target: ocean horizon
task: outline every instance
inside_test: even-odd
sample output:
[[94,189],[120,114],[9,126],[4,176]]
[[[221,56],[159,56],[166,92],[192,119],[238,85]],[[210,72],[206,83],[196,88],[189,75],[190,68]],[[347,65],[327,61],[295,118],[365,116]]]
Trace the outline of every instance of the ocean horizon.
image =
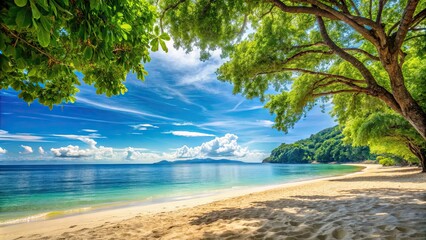
[[0,165],[0,192],[0,225],[5,225],[24,222],[42,220],[107,208],[135,204],[147,204],[162,201],[171,201],[181,198],[190,198],[205,194],[212,194],[228,189],[264,186],[287,183],[345,174],[360,170],[357,166],[317,164],[306,165],[288,164],[232,163],[193,163],[189,164],[64,164],[42,165]]

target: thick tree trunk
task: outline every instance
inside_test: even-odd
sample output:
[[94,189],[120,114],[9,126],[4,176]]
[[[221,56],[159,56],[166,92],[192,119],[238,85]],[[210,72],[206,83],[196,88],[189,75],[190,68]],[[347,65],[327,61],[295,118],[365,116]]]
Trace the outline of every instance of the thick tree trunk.
[[398,53],[393,53],[387,52],[381,55],[382,64],[385,68],[389,75],[393,98],[398,103],[400,111],[399,112],[416,130],[422,137],[426,142],[426,113],[414,99],[410,93],[407,89],[404,82],[404,78],[401,66],[399,64],[398,57],[399,57]]

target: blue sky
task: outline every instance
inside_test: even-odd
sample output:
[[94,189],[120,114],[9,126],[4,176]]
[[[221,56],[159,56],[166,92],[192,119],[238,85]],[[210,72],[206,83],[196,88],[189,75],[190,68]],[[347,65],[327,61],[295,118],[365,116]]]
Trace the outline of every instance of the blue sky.
[[199,61],[199,51],[194,51],[188,54],[181,50],[176,50],[169,44],[169,53],[159,52],[153,53],[151,62],[145,65],[149,73],[144,83],[138,80],[135,75],[129,73],[126,83],[128,90],[127,94],[109,98],[103,95],[96,95],[94,87],[85,85],[81,86],[76,103],[57,106],[52,110],[37,103],[27,104],[17,97],[17,92],[3,89],[0,93],[0,161],[15,162],[26,160],[36,163],[41,161],[70,162],[92,162],[107,163],[111,162],[148,163],[166,159],[170,160],[196,158],[220,158],[235,159],[252,162],[259,162],[281,143],[290,143],[309,136],[325,128],[336,125],[332,118],[318,108],[314,109],[287,134],[271,129],[273,117],[258,99],[248,100],[240,95],[232,95],[232,85],[217,80],[214,72],[223,61],[217,52],[206,62]]

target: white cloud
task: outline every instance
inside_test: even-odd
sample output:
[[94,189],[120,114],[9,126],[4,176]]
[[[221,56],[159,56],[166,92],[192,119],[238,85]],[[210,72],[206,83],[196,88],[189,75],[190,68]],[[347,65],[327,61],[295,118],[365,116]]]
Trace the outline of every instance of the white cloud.
[[0,147],[0,154],[6,154],[7,152],[7,150]]
[[222,137],[217,137],[212,140],[195,147],[189,147],[185,145],[182,147],[175,150],[174,156],[177,158],[203,158],[210,157],[214,158],[221,157],[236,158],[243,159],[249,161],[258,161],[263,159],[266,155],[265,153],[256,151],[249,151],[247,147],[243,147],[238,144],[238,136],[233,134],[227,134]]
[[84,137],[80,137],[82,138],[76,138],[79,140],[87,144],[92,149],[96,148],[96,146],[97,142],[94,140],[90,138]]
[[123,107],[124,106],[113,106],[112,104],[106,103],[102,103],[93,101],[82,97],[78,97],[77,100],[78,102],[86,104],[95,107],[99,109],[103,109],[111,111],[115,111],[128,113],[139,116],[156,118],[159,119],[166,120],[175,121],[176,119],[166,117],[141,111]]
[[91,133],[95,133],[99,131],[98,130],[90,129],[82,129],[82,131]]
[[28,154],[33,153],[33,151],[32,147],[24,145],[21,145],[21,147],[25,150],[22,152],[19,153],[21,154]]
[[268,127],[272,127],[274,124],[274,122],[269,120],[259,120],[255,121],[258,122],[261,126]]
[[[73,158],[92,157],[95,159],[103,159],[112,157],[114,153],[113,148],[109,147],[105,147],[103,146],[97,147],[97,142],[88,136],[72,135],[55,135],[57,136],[61,136],[66,138],[75,139],[83,142],[89,146],[89,148],[85,149],[80,148],[79,146],[69,145],[65,147],[55,148],[51,148],[50,150],[55,157],[71,157]],[[99,135],[94,135],[97,136]]]
[[181,123],[172,123],[172,125],[177,126],[193,126],[194,124],[190,122],[183,122]]
[[204,133],[199,132],[183,131],[170,131],[168,132],[162,132],[165,134],[171,134],[176,136],[191,137],[213,137],[216,135]]
[[139,130],[144,131],[148,129],[149,128],[160,128],[157,126],[155,126],[151,124],[138,124],[136,125],[128,125],[131,127],[135,129],[135,130]]
[[3,130],[0,130],[0,140],[5,141],[13,141],[32,142],[44,142],[43,139],[43,137],[38,136],[34,136],[30,134],[24,133],[12,134],[7,131]]
[[94,146],[86,149],[83,149],[78,146],[69,145],[65,147],[55,148],[51,148],[50,150],[55,157],[59,157],[63,158],[68,157],[73,158],[92,157],[95,159],[105,159],[110,158],[113,156],[114,152],[113,153],[113,149],[114,148],[101,146],[99,147]]
[[45,151],[41,146],[38,148],[38,152],[42,155],[46,154],[45,153]]
[[96,133],[92,133],[88,135],[82,135],[66,134],[52,134],[52,136],[65,138],[70,139],[75,139],[80,140],[82,138],[106,138]]
[[153,162],[162,160],[166,159],[170,159],[170,156],[166,154],[165,153],[161,154],[150,152],[142,152],[136,148],[129,147],[124,150],[124,159],[129,161],[148,162]]

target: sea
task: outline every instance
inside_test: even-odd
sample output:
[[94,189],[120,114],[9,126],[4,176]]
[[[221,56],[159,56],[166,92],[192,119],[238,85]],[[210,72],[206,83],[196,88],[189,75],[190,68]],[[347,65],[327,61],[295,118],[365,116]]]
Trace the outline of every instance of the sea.
[[59,165],[0,165],[0,225],[5,225],[53,218],[107,208],[113,206],[123,206],[127,204],[143,204],[170,201],[184,197],[199,196],[205,194],[213,194],[234,188],[245,188],[280,184],[346,174],[359,171],[359,167],[346,165],[308,164],[299,165],[293,164],[203,163],[191,164],[99,164]]

